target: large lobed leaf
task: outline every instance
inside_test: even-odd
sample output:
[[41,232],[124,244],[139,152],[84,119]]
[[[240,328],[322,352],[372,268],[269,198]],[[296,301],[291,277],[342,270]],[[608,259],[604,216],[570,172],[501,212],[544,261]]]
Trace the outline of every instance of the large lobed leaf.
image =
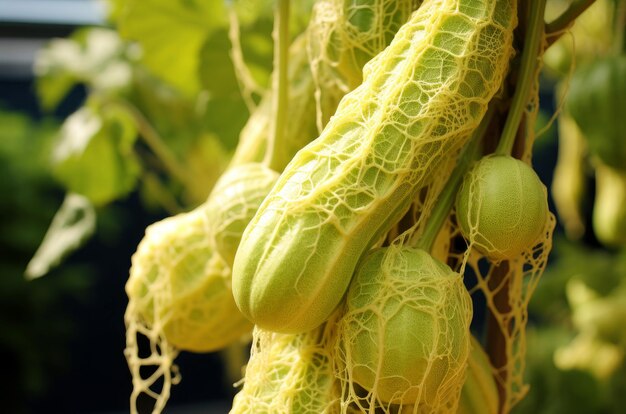
[[137,159],[132,150],[132,146],[136,138],[136,126],[127,113],[113,109],[106,111],[96,111],[89,106],[84,106],[68,118],[63,125],[53,156],[55,176],[63,183],[68,190],[85,196],[95,205],[103,205],[128,193],[134,188],[140,169]]
[[201,55],[200,51],[208,36],[213,32],[227,25],[227,21],[224,2],[220,0],[116,0],[116,20],[121,35],[128,39],[138,41],[143,51],[142,61],[153,73],[182,91],[192,95],[200,89],[199,72]]

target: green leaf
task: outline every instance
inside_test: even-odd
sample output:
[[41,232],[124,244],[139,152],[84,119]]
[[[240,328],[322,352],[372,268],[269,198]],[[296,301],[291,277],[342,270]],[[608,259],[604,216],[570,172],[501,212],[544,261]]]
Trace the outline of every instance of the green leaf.
[[50,226],[41,244],[26,268],[25,275],[27,279],[36,279],[46,274],[53,267],[60,263],[63,258],[78,248],[93,234],[96,224],[96,214],[94,208],[87,198],[77,194],[69,193],[54,217]]
[[130,82],[132,74],[131,66],[127,57],[127,48],[115,31],[101,28],[80,29],[67,39],[55,39],[37,54],[35,61],[34,69],[37,76],[36,87],[43,109],[50,110],[57,106],[75,85],[82,83],[94,90],[99,92],[116,93],[127,88]]
[[[227,19],[223,0],[129,0],[123,1],[117,0],[115,17],[122,37],[139,42],[143,53],[142,62],[157,76],[188,94],[194,94],[199,91],[200,85],[198,74],[200,63],[200,51],[207,38],[214,31],[227,25]],[[215,62],[219,65],[225,62]]]
[[90,106],[85,106],[70,116],[65,122],[62,128],[59,141],[54,151],[54,174],[70,191],[85,195],[94,205],[102,205],[121,197],[134,189],[140,169],[132,147],[137,135],[136,128],[131,116],[121,110],[108,109],[97,112]]

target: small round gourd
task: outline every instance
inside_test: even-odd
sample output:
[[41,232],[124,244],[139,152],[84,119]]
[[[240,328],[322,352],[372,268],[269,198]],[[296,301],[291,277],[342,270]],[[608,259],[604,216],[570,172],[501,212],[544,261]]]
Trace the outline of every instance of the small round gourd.
[[471,169],[464,179],[456,200],[457,219],[463,235],[467,239],[482,253],[491,259],[498,260],[512,259],[533,246],[544,229],[548,215],[547,191],[533,169],[528,164],[509,156],[491,155],[483,158]]
[[126,290],[137,319],[151,330],[160,332],[170,344],[181,350],[207,352],[223,348],[251,331],[253,326],[238,310],[233,299],[230,283],[230,269],[223,259],[214,252],[207,229],[208,224],[201,208],[191,212],[177,215],[153,224],[147,228],[145,236],[132,258],[132,264]]
[[342,320],[339,330],[341,349],[349,380],[355,382],[380,401],[398,404],[415,404],[435,410],[451,403],[450,399],[458,401],[463,381],[469,350],[469,325],[472,315],[471,300],[460,275],[422,250],[404,247],[391,246],[373,252],[364,259],[347,293],[347,311]]

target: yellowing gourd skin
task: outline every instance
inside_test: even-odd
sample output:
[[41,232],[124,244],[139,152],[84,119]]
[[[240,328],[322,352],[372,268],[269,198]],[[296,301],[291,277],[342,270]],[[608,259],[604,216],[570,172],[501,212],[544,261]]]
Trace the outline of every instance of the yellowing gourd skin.
[[247,163],[230,168],[220,178],[213,189],[211,197],[204,211],[212,225],[211,233],[215,242],[215,249],[226,262],[231,267],[244,230],[275,183],[279,174],[263,164],[257,163]]
[[465,374],[470,342],[469,326],[472,316],[472,303],[461,276],[423,250],[399,246],[377,249],[366,256],[360,265],[347,293],[346,312],[338,328],[340,342],[339,357],[346,367],[343,375],[347,381],[359,384],[381,403],[414,404],[421,408],[419,412],[443,412],[457,405]]
[[126,291],[137,315],[143,323],[161,332],[170,344],[182,350],[205,352],[220,349],[251,331],[252,326],[236,307],[230,287],[230,269],[224,260],[214,251],[208,231],[208,222],[201,209],[168,218],[148,227],[144,238],[132,258],[132,265]]
[[513,259],[532,247],[544,230],[548,216],[547,192],[535,172],[528,164],[509,156],[492,155],[483,158],[471,169],[464,179],[456,200],[457,219],[464,237],[483,254],[494,260]]
[[279,332],[296,333],[313,329],[327,318],[343,297],[359,259],[408,209],[418,189],[429,181],[440,163],[464,145],[483,117],[489,101],[499,88],[512,52],[512,34],[515,23],[516,9],[514,1],[476,2],[444,0],[431,0],[426,2],[398,32],[390,46],[365,66],[363,84],[342,100],[336,113],[318,139],[299,151],[287,167],[245,231],[233,265],[233,290],[237,304],[243,313],[261,327]]
[[471,351],[469,356],[465,382],[464,382],[459,403],[459,408],[456,414],[498,414],[498,401],[499,399],[498,392],[489,358],[476,338],[472,335],[471,340]]
[[126,289],[136,311],[148,326],[161,330],[170,344],[182,350],[205,352],[220,349],[251,331],[252,325],[239,311],[232,296],[231,283],[231,264],[244,229],[277,179],[279,174],[260,163],[247,163],[229,169],[218,181],[207,201],[193,211],[168,218],[148,227],[144,238],[133,256],[130,274]]

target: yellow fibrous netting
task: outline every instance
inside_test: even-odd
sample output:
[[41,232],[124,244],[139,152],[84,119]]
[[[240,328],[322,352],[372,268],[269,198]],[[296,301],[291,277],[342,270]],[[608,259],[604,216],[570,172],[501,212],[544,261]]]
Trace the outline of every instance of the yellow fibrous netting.
[[[447,257],[446,261],[456,270],[465,274],[469,292],[479,301],[484,301],[488,310],[487,331],[488,351],[500,395],[500,412],[508,413],[514,405],[524,397],[528,390],[528,386],[524,381],[526,342],[526,326],[528,319],[528,304],[546,265],[552,245],[552,234],[556,223],[554,215],[549,213],[544,228],[537,240],[532,241],[518,256],[502,261],[492,261],[476,250],[470,240],[466,248],[459,248],[462,238],[454,213],[448,220],[435,244],[433,251],[437,251]],[[539,71],[538,67],[521,128],[524,144],[518,157],[530,165],[533,144],[535,139],[534,128],[538,111]]]
[[[230,285],[230,269],[223,259],[215,253],[209,235],[207,218],[201,209],[171,217],[148,227],[144,238],[133,256],[130,277],[126,286],[129,302],[125,315],[127,330],[127,344],[125,352],[133,378],[133,390],[130,408],[135,409],[136,399],[143,392],[157,399],[156,409],[160,410],[169,396],[169,386],[178,380],[173,363],[179,349],[194,351],[210,351],[218,349],[240,338],[251,330],[251,325],[239,312],[233,300]],[[147,356],[143,356],[138,341],[141,334],[149,340],[149,351]],[[153,372],[146,376],[151,367]]]
[[233,284],[240,308],[258,324],[268,329],[286,332],[310,329],[318,325],[328,316],[341,300],[357,262],[366,249],[387,232],[406,210],[414,197],[464,145],[485,114],[489,102],[500,88],[512,53],[513,29],[516,23],[515,5],[507,2],[487,2],[476,8],[463,8],[459,1],[425,1],[425,3],[398,32],[390,46],[366,65],[363,84],[343,98],[335,114],[318,139],[299,151],[282,174],[246,230],[233,267]]
[[338,391],[334,377],[331,352],[331,343],[335,335],[334,321],[330,321],[321,327],[307,333],[294,335],[273,333],[255,327],[250,360],[247,366],[242,389],[234,398],[231,414],[329,414],[338,412]]
[[[552,235],[556,222],[554,215],[549,213],[543,230],[538,238],[516,257],[498,263],[490,262],[470,245],[464,255],[460,270],[469,267],[476,280],[476,284],[470,288],[470,293],[483,295],[490,315],[486,334],[490,343],[501,344],[497,349],[488,349],[499,390],[504,397],[501,403],[501,412],[508,413],[514,405],[522,399],[528,391],[528,386],[524,381],[524,376],[526,349],[526,327],[528,319],[528,304],[547,263],[548,257],[552,247]],[[539,105],[539,76],[540,66],[535,75],[532,89],[521,129],[524,139],[524,145],[520,158],[530,165],[533,144],[535,139],[534,129]]]
[[421,0],[322,0],[315,3],[307,33],[310,64],[315,84],[315,94],[318,116],[318,127],[320,131],[334,112],[337,104],[343,95],[361,84],[363,66],[388,45],[401,25],[405,23],[422,2]]
[[[139,394],[145,393],[157,399],[156,411],[160,411],[168,397],[171,383],[178,380],[178,376],[172,377],[173,362],[178,350],[206,352],[222,349],[251,333],[252,324],[241,315],[233,299],[231,287],[231,269],[228,262],[233,256],[244,228],[279,175],[262,164],[251,163],[233,167],[221,177],[208,200],[193,211],[168,218],[149,226],[144,237],[133,256],[129,279],[126,286],[129,302],[125,317],[127,328],[127,343],[126,354],[133,378],[132,408]],[[138,340],[141,334],[148,339],[150,352],[147,357],[142,357]],[[148,376],[145,372],[150,366],[154,371]]]
[[244,230],[262,202],[277,180],[279,174],[260,163],[248,163],[229,168],[220,178],[213,189],[211,196],[204,209],[204,213],[211,224],[211,232],[217,253],[231,266]]
[[363,260],[348,290],[344,314],[339,324],[335,360],[342,390],[341,407],[345,413],[349,407],[365,413],[391,412],[402,406],[407,413],[452,413],[456,412],[465,373],[470,346],[469,326],[472,318],[472,305],[461,276],[423,250],[395,245],[373,251]]
[[[315,138],[318,134],[316,123],[314,92],[314,84],[308,61],[305,36],[301,36],[294,40],[289,50],[288,95],[289,116],[286,123],[285,139],[284,146],[285,159],[280,162],[285,165],[299,149]],[[270,90],[264,94],[260,103],[251,114],[240,134],[238,145],[231,161],[231,166],[252,162],[260,162],[263,158],[266,150],[272,116],[272,91]]]

